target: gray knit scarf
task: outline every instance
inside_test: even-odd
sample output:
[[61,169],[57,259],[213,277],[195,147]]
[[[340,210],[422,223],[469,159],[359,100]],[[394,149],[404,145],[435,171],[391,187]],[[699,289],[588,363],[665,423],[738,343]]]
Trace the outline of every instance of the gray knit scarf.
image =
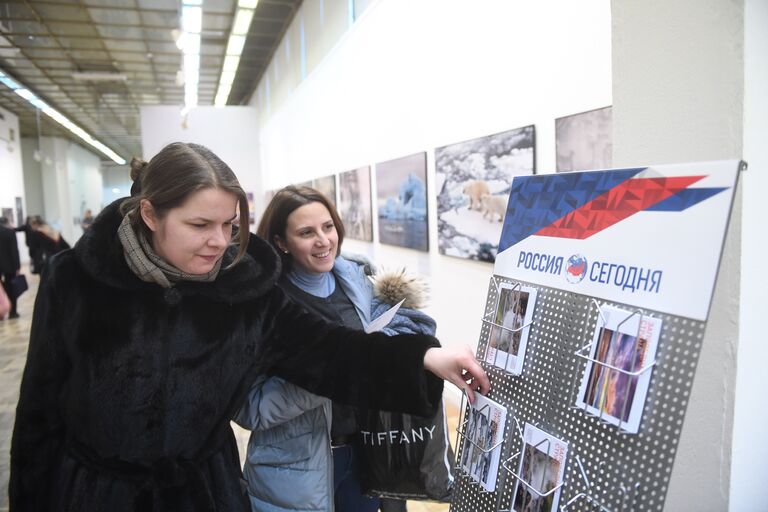
[[213,282],[216,278],[221,267],[221,258],[217,261],[213,269],[205,274],[198,275],[185,273],[162,259],[155,252],[142,232],[136,233],[131,225],[130,216],[134,213],[132,211],[125,215],[118,229],[118,236],[122,245],[125,259],[129,267],[141,281],[157,283],[164,288],[171,288],[177,281]]

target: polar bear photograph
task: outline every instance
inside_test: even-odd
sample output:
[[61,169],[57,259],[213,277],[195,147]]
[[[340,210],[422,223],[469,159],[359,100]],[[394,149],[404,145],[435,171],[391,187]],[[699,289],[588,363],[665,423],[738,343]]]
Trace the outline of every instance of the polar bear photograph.
[[534,153],[535,131],[532,125],[437,148],[435,152],[436,182],[438,214],[438,245],[441,254],[494,263],[512,182],[515,176],[531,175],[534,171],[535,157]]
[[469,199],[470,203],[468,208],[471,210],[482,210],[482,205],[481,200],[484,195],[489,195],[490,191],[486,182],[482,180],[473,180],[468,182],[467,182],[462,191]]

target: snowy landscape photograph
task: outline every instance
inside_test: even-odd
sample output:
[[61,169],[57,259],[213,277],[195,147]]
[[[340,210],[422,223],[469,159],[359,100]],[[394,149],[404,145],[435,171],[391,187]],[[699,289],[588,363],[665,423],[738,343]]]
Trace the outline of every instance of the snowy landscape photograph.
[[438,245],[441,254],[463,258],[489,262],[495,261],[513,176],[534,174],[535,166],[535,129],[533,125],[442,147],[435,149],[438,231]]
[[379,242],[424,251],[428,251],[426,176],[426,153],[422,152],[382,163],[376,164],[377,204],[379,227]]

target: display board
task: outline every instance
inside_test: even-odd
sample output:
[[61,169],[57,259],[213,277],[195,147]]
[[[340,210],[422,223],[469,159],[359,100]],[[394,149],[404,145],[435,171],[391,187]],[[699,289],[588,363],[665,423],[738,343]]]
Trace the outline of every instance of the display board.
[[[718,266],[740,163],[733,161],[674,166],[673,172],[687,176],[694,167],[714,183],[701,192],[678,190],[680,207],[670,210],[685,217],[665,221],[675,226],[704,218],[713,231],[706,244],[695,246],[716,252],[698,278],[707,282],[706,300],[688,311],[689,316],[679,315],[673,301],[660,301],[660,309],[645,301],[641,310],[635,295],[624,301],[581,292],[589,288],[575,288],[565,273],[553,281],[521,279],[525,264],[518,266],[519,254],[497,264],[489,285],[477,354],[492,381],[489,399],[507,409],[503,435],[494,434],[494,443],[472,442],[467,433],[469,407],[464,402],[457,435],[457,461],[466,460],[466,450],[487,454],[487,461],[499,460],[495,485],[480,485],[477,476],[456,466],[457,477],[451,510],[458,512],[517,510],[663,510],[666,494],[704,336],[708,308]],[[539,234],[519,224],[524,211],[512,211],[541,198],[515,194],[529,188],[546,196],[552,183],[547,176],[515,178],[504,230],[531,231],[524,238],[531,246],[521,249],[507,239],[506,249],[536,251],[537,237],[546,238],[554,255],[558,241],[549,233]],[[586,244],[574,248],[574,253],[600,254],[604,262],[622,252],[625,245],[639,242],[635,237],[660,219],[651,216],[636,217],[631,229],[614,229],[627,215],[607,227],[596,231],[598,238],[573,239]],[[584,173],[589,176],[571,180],[603,183],[603,194],[613,194],[613,201],[603,201],[603,209],[623,203],[615,198],[615,188],[634,184],[623,183],[647,172],[648,168]],[[565,217],[588,202],[602,201],[599,193],[578,201],[567,201],[569,191],[555,187],[560,199],[549,203],[562,206],[565,199],[571,209],[554,218],[553,212],[536,211],[539,222],[568,228]],[[500,332],[515,334],[527,343],[503,343]],[[654,178],[662,178],[672,167],[660,166],[654,169]],[[656,247],[663,253],[681,251],[678,244]],[[514,371],[506,362],[509,358],[522,363],[522,372]],[[519,293],[520,304],[510,305],[510,293]],[[515,311],[517,320],[506,322],[506,311]],[[589,264],[584,263],[579,273],[588,276]],[[498,360],[501,349],[510,351],[505,359]],[[720,194],[724,199],[704,204]],[[675,196],[674,191],[654,204]],[[686,233],[677,233],[685,244]],[[635,207],[634,214],[648,210]],[[656,212],[670,212],[666,206]]]
[[498,274],[547,286],[701,320],[706,319],[719,262],[739,167],[739,161],[710,162],[518,177],[514,178],[494,271]]

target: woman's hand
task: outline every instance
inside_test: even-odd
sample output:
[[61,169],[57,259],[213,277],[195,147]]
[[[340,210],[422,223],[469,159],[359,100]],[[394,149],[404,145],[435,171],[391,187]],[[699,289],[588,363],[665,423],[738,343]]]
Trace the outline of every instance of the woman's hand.
[[474,392],[477,391],[484,394],[490,390],[490,382],[485,372],[468,346],[464,346],[455,348],[431,348],[426,351],[424,358],[424,367],[439,377],[452,383],[466,392],[470,403],[474,403],[475,399]]

